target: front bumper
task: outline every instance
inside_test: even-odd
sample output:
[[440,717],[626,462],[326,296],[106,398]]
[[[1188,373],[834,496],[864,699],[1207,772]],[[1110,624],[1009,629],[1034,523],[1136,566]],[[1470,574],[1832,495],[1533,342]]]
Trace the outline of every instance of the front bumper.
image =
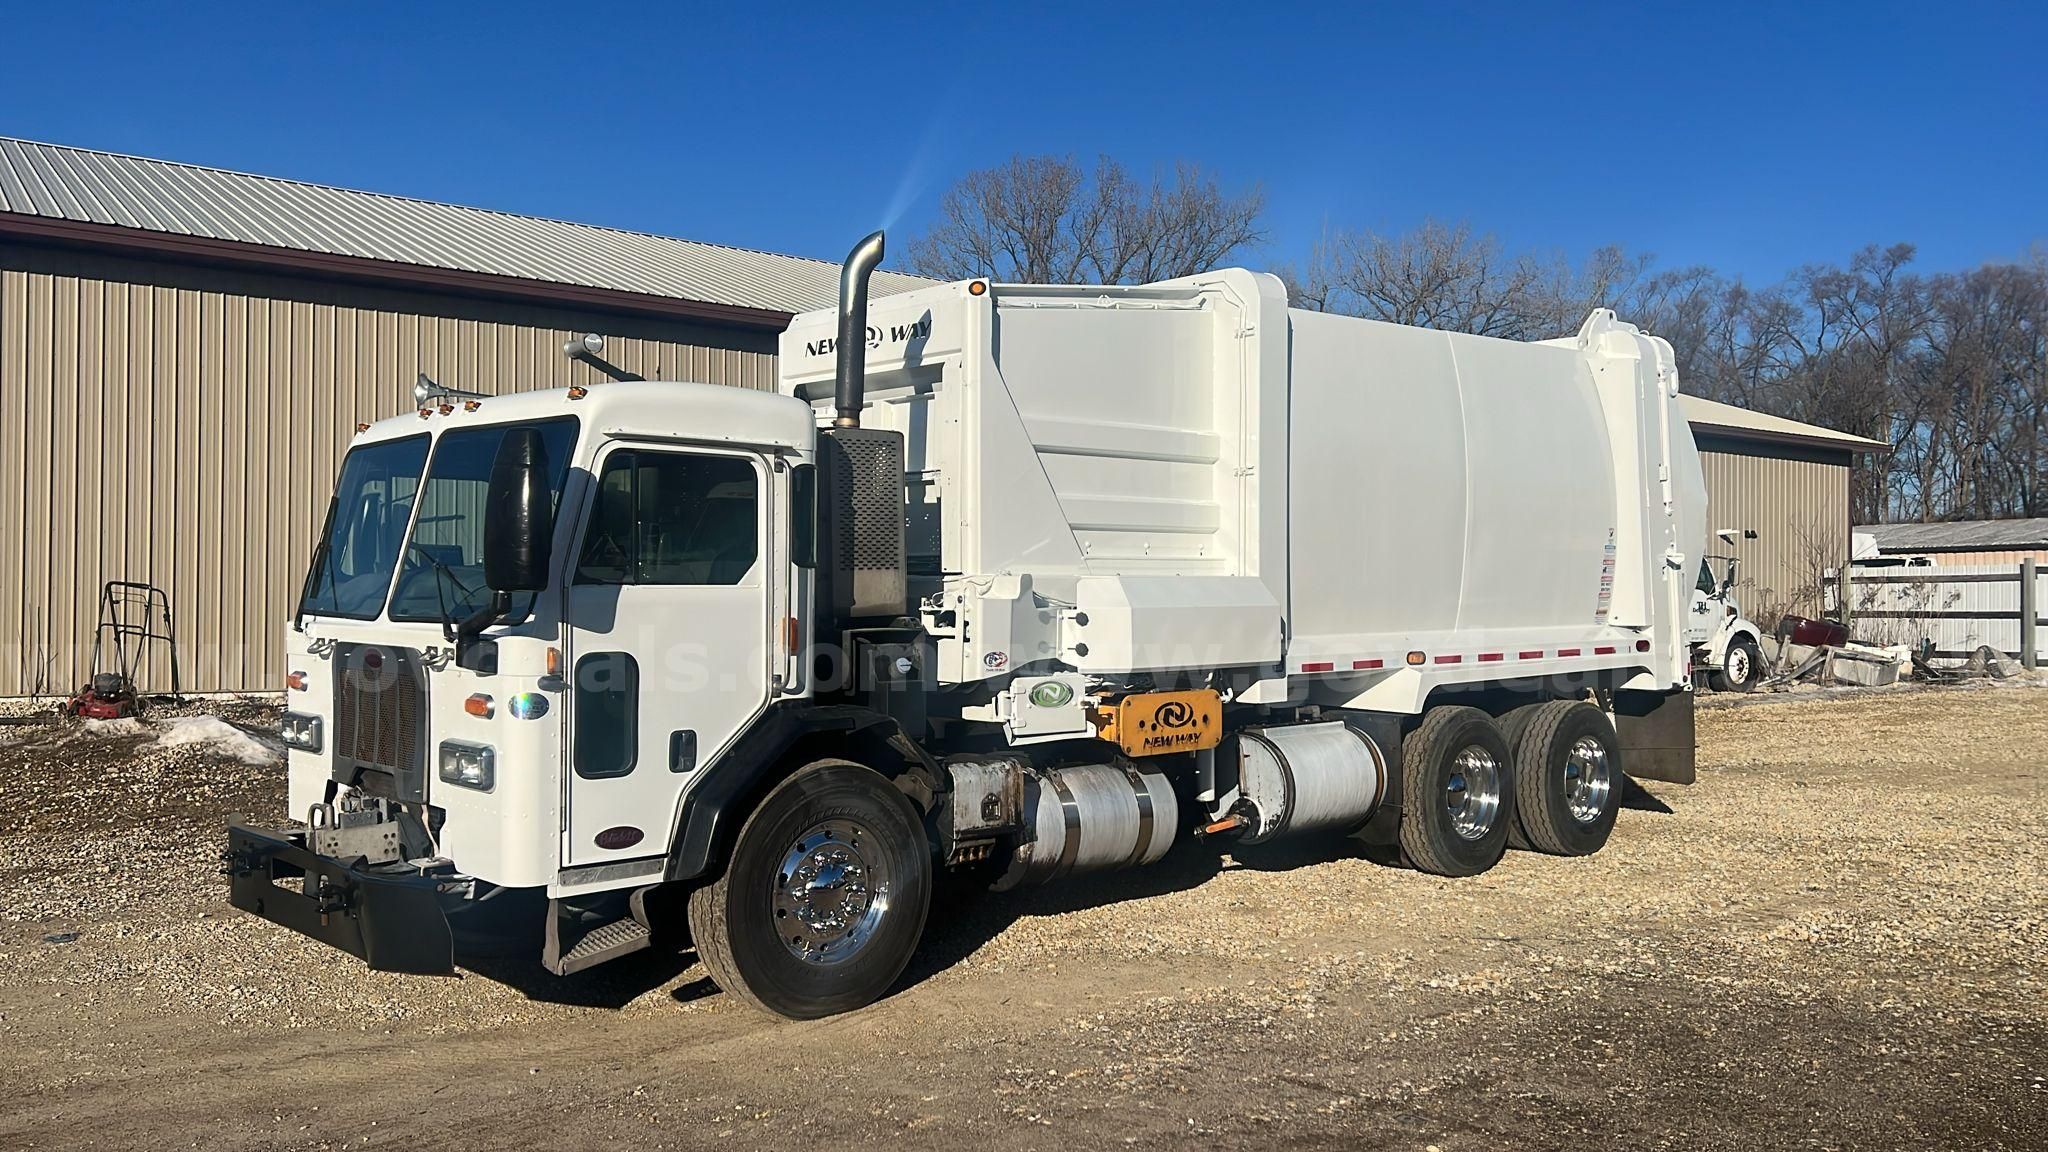
[[345,860],[317,854],[307,847],[304,832],[275,832],[232,826],[223,860],[230,879],[230,903],[235,907],[357,956],[374,970],[429,975],[450,975],[454,972],[452,935],[442,903],[442,886],[449,878],[367,865],[361,857]]

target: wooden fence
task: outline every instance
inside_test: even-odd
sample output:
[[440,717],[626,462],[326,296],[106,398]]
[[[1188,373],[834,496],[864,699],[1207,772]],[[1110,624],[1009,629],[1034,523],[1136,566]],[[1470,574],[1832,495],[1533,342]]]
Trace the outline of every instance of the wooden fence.
[[2048,587],[2048,572],[2029,559],[2015,565],[1959,565],[1852,567],[1845,573],[1835,572],[1825,599],[1829,615],[1836,614],[1846,589],[1849,621],[1856,639],[1873,643],[1914,645],[1932,639],[1935,661],[1965,661],[1979,646],[1989,646],[2035,668],[2048,650],[2048,621],[2039,616]]

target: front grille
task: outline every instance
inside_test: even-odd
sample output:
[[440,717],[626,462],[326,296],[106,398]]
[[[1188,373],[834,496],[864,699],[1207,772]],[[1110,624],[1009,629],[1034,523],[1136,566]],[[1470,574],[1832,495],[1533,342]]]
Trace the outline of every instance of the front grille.
[[365,770],[389,774],[397,800],[425,799],[426,686],[416,651],[379,645],[343,644],[336,646],[336,675],[333,735],[336,780],[359,786]]

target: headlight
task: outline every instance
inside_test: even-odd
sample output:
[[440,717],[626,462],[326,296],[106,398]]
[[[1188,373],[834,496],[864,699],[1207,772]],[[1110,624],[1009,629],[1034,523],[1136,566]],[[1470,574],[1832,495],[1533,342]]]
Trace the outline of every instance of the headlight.
[[287,712],[281,716],[280,729],[282,741],[290,748],[317,753],[322,749],[322,718],[315,715]]
[[459,786],[489,792],[494,786],[494,751],[490,746],[462,741],[444,741],[439,747],[439,760],[438,775],[442,781]]

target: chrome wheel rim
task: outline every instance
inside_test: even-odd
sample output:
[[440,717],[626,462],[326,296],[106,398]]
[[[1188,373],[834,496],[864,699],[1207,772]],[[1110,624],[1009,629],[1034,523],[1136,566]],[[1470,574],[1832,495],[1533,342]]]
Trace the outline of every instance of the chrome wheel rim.
[[1500,809],[1501,793],[1501,775],[1498,762],[1492,753],[1483,747],[1475,745],[1461,750],[1454,758],[1445,789],[1445,801],[1452,827],[1461,838],[1472,841],[1483,839],[1493,830]]
[[1564,773],[1564,790],[1568,809],[1575,820],[1582,824],[1590,824],[1598,821],[1606,811],[1611,798],[1612,780],[1607,749],[1603,743],[1591,736],[1582,736],[1572,744],[1567,754]]
[[880,857],[867,830],[853,820],[835,819],[816,824],[799,836],[785,853],[774,878],[772,898],[776,930],[786,949],[795,957],[809,964],[827,965],[845,962],[866,946],[889,906],[890,878],[875,866]]
[[1727,653],[1725,674],[1732,682],[1740,683],[1748,681],[1750,671],[1750,659],[1746,648],[1738,647]]

